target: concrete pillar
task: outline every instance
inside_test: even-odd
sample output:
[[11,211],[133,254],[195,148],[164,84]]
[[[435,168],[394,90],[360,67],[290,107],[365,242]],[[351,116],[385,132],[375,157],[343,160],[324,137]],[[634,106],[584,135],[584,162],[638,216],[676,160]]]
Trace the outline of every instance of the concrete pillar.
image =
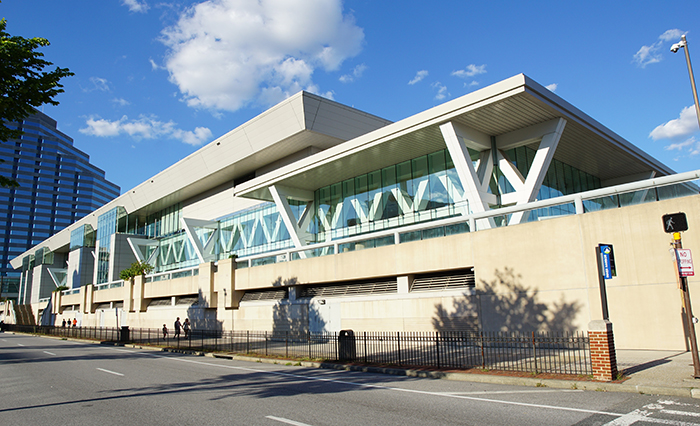
[[85,286],[81,286],[80,290],[81,294],[81,303],[80,312],[83,313],[88,314],[93,312],[92,308],[93,300],[93,291],[94,289],[92,283]]
[[144,298],[145,276],[139,275],[133,278],[133,288],[132,292],[133,302],[133,312],[145,312],[147,308],[148,304],[148,300]]
[[198,278],[199,298],[199,305],[204,308],[217,308],[217,298],[223,296],[218,294],[218,289],[215,288],[215,271],[216,267],[213,261],[199,264]]
[[589,323],[588,328],[590,347],[591,362],[594,378],[599,380],[610,381],[616,380],[618,375],[612,323],[607,320],[594,320]]
[[397,290],[398,294],[408,294],[410,290],[410,288],[413,282],[414,276],[412,275],[408,275],[406,276],[398,276],[397,279]]

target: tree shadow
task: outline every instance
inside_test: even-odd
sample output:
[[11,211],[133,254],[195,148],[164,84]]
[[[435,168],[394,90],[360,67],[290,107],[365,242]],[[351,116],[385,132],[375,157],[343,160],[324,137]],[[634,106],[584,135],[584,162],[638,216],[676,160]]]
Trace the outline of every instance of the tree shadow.
[[215,306],[206,309],[202,304],[203,296],[201,289],[198,292],[198,302],[189,306],[187,309],[187,317],[191,323],[191,328],[194,330],[214,330],[219,331],[223,330],[223,321],[217,319],[217,307]]
[[300,299],[296,297],[301,291],[297,277],[292,277],[283,280],[281,276],[271,283],[275,287],[283,287],[287,289],[287,297],[277,301],[273,308],[273,318],[272,331],[274,335],[287,333],[297,335],[306,334],[312,331],[324,330],[325,322],[323,315],[312,301],[314,299],[308,298]]
[[578,330],[575,320],[582,307],[578,300],[567,301],[562,293],[560,300],[549,305],[540,301],[538,289],[526,286],[521,283],[522,277],[511,268],[506,268],[502,271],[496,269],[494,274],[497,278],[490,282],[481,279],[480,285],[472,292],[465,293],[463,298],[453,300],[451,310],[441,304],[436,305],[432,323],[436,331],[501,332],[519,332],[524,333],[542,331],[561,333],[572,333]]

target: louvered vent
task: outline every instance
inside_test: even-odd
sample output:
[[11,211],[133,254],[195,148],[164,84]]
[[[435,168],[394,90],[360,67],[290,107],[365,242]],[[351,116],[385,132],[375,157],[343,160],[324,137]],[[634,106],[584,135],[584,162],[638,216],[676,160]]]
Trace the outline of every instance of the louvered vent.
[[198,296],[186,296],[184,297],[178,297],[176,301],[176,305],[186,305],[190,306],[195,305],[198,303]]
[[397,283],[394,281],[349,283],[336,285],[314,286],[304,287],[301,292],[300,298],[325,297],[336,297],[360,295],[380,294],[389,293],[397,293]]
[[282,289],[264,290],[258,290],[246,291],[241,300],[242,301],[251,301],[274,300],[280,300],[288,298],[286,287]]
[[448,274],[424,275],[415,277],[411,288],[411,292],[430,291],[436,291],[452,289],[461,289],[475,287],[475,281],[473,269],[466,271],[454,271]]
[[155,306],[168,306],[172,305],[172,299],[169,297],[165,298],[163,298],[151,299],[148,306],[150,307]]
[[110,303],[101,303],[95,306],[96,309],[109,309],[110,307]]

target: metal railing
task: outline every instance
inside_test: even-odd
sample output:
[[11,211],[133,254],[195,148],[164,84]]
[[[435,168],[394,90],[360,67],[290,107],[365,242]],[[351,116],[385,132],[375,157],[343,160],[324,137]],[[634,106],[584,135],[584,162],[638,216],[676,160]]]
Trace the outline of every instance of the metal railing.
[[245,331],[194,330],[176,337],[171,329],[165,336],[161,329],[142,329],[83,327],[51,327],[6,325],[6,330],[66,337],[127,342],[142,345],[151,345],[176,349],[256,355],[288,358],[374,364],[412,368],[469,369],[498,370],[537,373],[550,373],[580,375],[591,375],[591,368],[589,338],[585,332],[567,333],[534,332],[526,333],[422,332],[368,332],[312,333]]

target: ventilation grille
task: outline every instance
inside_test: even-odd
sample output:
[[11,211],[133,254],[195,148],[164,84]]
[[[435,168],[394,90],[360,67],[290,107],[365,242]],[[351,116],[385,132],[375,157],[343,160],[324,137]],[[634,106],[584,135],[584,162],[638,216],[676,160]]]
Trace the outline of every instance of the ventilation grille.
[[280,300],[285,299],[288,297],[286,288],[280,288],[282,289],[264,290],[256,290],[246,291],[242,297],[241,301],[251,301],[274,300]]
[[198,296],[187,296],[185,297],[178,297],[176,301],[176,305],[185,305],[190,306],[198,304],[199,299]]
[[172,300],[169,296],[168,298],[165,298],[151,299],[148,306],[150,307],[153,306],[171,306],[172,304]]
[[397,282],[394,280],[383,282],[366,282],[341,284],[337,285],[315,286],[304,287],[301,292],[300,298],[327,297],[336,297],[362,295],[380,294],[389,293],[397,293]]
[[110,309],[111,306],[110,303],[101,303],[97,305],[96,305],[95,309]]
[[438,291],[452,289],[461,289],[475,287],[475,281],[473,269],[469,270],[470,271],[456,273],[452,272],[448,274],[444,274],[425,276],[419,276],[415,277],[410,292],[432,291]]

